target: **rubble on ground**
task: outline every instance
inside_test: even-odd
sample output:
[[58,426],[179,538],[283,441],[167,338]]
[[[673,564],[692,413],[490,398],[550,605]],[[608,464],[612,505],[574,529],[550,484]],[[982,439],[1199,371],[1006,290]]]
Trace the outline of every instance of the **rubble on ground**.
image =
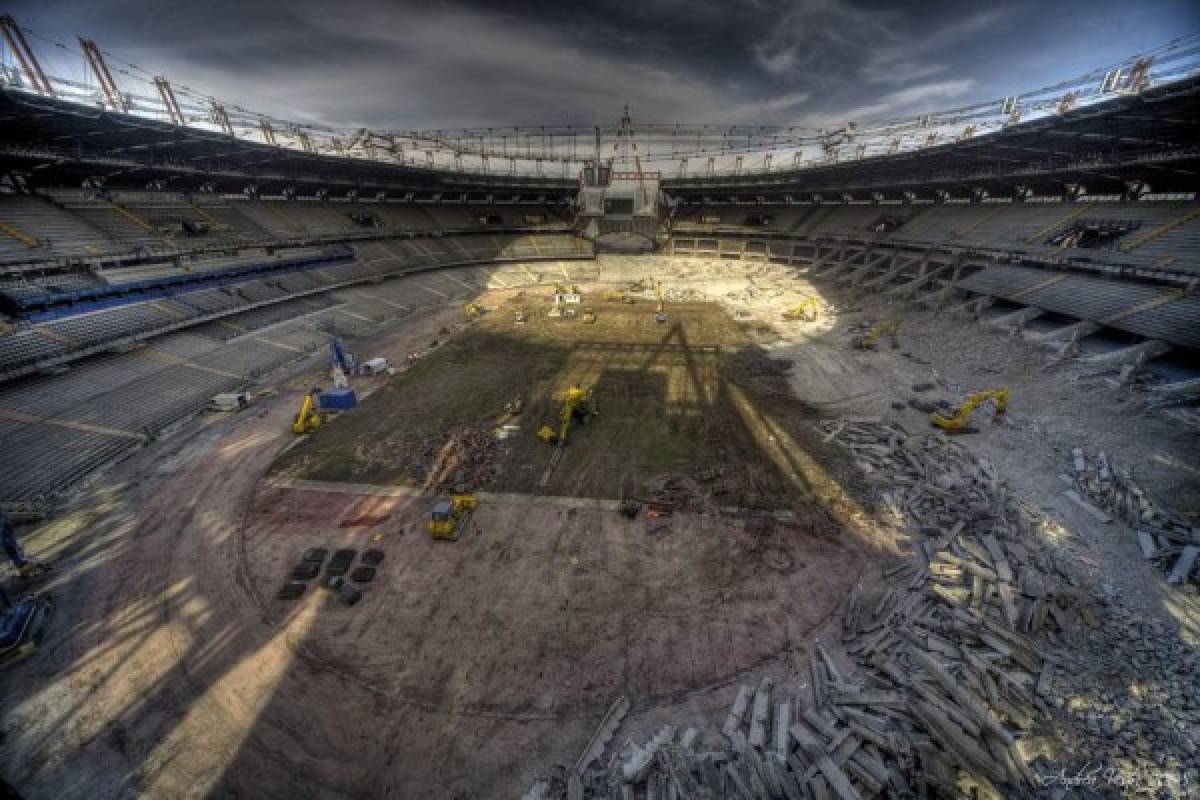
[[422,455],[424,462],[431,465],[426,480],[426,485],[438,491],[466,492],[475,490],[490,483],[496,478],[499,468],[497,460],[499,446],[495,437],[481,427],[464,426],[451,431],[444,439],[427,444]]
[[1168,572],[1170,583],[1200,582],[1196,568],[1200,563],[1200,530],[1167,508],[1134,482],[1128,472],[1117,466],[1105,452],[1101,451],[1090,459],[1082,448],[1075,448],[1072,453],[1072,475],[1065,477],[1076,489],[1068,491],[1068,497],[1102,521],[1110,514],[1135,530],[1144,558],[1155,561]]
[[[1200,658],[1159,623],[1140,619],[1122,605],[1113,588],[1091,586],[1064,543],[1054,543],[1057,524],[1011,494],[988,460],[975,457],[941,433],[911,436],[899,425],[868,417],[821,422],[825,442],[837,441],[851,452],[861,472],[878,490],[880,516],[909,533],[909,552],[882,570],[882,582],[870,590],[857,587],[844,608],[841,637],[851,668],[818,643],[800,682],[776,687],[770,677],[741,687],[719,733],[699,725],[666,726],[642,744],[628,737],[611,755],[560,779],[536,783],[529,798],[769,798],[974,797],[1074,797],[1071,776],[1088,775],[1088,797],[1123,797],[1130,786],[1159,788],[1161,796],[1179,796],[1200,777],[1200,701],[1191,690],[1200,674]],[[1109,466],[1113,484],[1132,494],[1133,487]]]

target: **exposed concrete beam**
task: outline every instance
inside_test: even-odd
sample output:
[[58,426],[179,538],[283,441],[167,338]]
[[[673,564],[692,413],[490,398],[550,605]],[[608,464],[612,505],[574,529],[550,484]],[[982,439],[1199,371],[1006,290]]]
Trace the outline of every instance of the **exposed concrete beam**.
[[1101,325],[1090,321],[1084,320],[1051,331],[1035,333],[1027,332],[1022,333],[1023,338],[1027,341],[1040,344],[1048,344],[1057,345],[1063,342],[1073,343],[1081,338],[1099,330]]
[[973,319],[978,317],[982,310],[994,304],[996,301],[994,297],[986,295],[980,295],[971,298],[964,302],[947,310],[949,314],[965,316]]
[[936,279],[943,272],[948,269],[950,265],[935,265],[913,280],[903,284],[886,290],[888,295],[906,299],[915,296],[916,292]]
[[869,275],[875,269],[890,259],[894,262],[899,255],[893,252],[880,254],[877,258],[865,262],[864,264],[847,275],[840,276],[837,280],[838,285],[853,285]]
[[1149,359],[1163,354],[1171,350],[1171,346],[1166,342],[1159,340],[1149,340],[1139,344],[1106,353],[1080,357],[1077,362],[1081,364],[1111,367],[1128,365],[1139,366]]
[[905,258],[901,256],[897,256],[890,267],[881,274],[874,278],[866,282],[861,284],[861,288],[868,289],[882,287],[898,276],[905,270],[917,263],[921,259],[913,258]]
[[1011,336],[1019,333],[1026,323],[1045,314],[1042,309],[1030,306],[1012,312],[985,322],[986,327],[993,329],[1008,332]]
[[946,282],[941,288],[918,300],[920,303],[928,308],[936,310],[942,308],[954,298],[960,290],[951,282]]

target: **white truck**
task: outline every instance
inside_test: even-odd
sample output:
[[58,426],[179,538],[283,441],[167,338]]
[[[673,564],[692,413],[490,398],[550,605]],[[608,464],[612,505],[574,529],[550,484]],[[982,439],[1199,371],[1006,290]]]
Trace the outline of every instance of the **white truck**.
[[237,393],[221,393],[213,396],[208,405],[208,410],[222,412],[232,412],[241,410],[249,406],[251,401],[251,395],[242,391]]
[[391,373],[391,367],[387,359],[382,357],[378,357],[363,362],[359,368],[360,374],[369,376],[387,373]]

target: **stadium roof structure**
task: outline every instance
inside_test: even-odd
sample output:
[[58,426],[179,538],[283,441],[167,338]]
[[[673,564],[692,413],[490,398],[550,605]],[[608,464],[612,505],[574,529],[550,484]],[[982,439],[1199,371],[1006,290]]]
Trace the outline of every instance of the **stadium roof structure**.
[[980,190],[1009,196],[1022,190],[1062,192],[1065,185],[1083,186],[1090,194],[1123,193],[1131,180],[1144,184],[1157,193],[1196,191],[1200,185],[1200,77],[1194,77],[1062,113],[1013,125],[986,137],[962,140],[905,153],[890,154],[778,173],[713,176],[670,180],[669,185],[689,198],[711,197],[715,201],[758,202],[810,201],[813,194],[827,193],[826,199],[871,199],[877,195],[901,199],[908,193],[930,197],[938,191],[962,195]]
[[1195,191],[1200,34],[1185,35],[1159,48],[1048,86],[1009,97],[916,116],[846,122],[828,127],[634,123],[628,112],[612,126],[535,125],[452,130],[377,130],[297,123],[224,102],[120,59],[86,38],[79,39],[78,64],[64,76],[44,73],[31,40],[46,43],[62,54],[76,51],[19,26],[10,16],[0,16],[0,165],[32,177],[33,182],[75,185],[92,178],[115,185],[272,194],[286,190],[441,199],[485,200],[489,194],[564,197],[573,192],[583,165],[593,161],[661,179],[662,188],[691,200],[779,203],[893,198],[967,192],[1062,191],[1064,184],[1082,185],[1091,193],[1121,192],[1128,181],[1138,181],[1158,192]]

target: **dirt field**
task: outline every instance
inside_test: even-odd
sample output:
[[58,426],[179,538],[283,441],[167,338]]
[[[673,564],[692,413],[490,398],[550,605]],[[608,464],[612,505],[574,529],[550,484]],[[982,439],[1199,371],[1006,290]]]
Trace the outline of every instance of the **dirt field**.
[[[414,316],[377,340],[371,350],[398,362],[438,338],[442,343],[404,375],[362,385],[373,392],[358,410],[297,447],[288,427],[300,395],[320,374],[274,375],[279,396],[240,417],[203,419],[118,467],[26,540],[32,553],[57,565],[37,586],[55,594],[59,609],[44,650],[8,671],[0,691],[0,775],[30,798],[323,797],[485,798],[518,796],[547,766],[572,762],[615,693],[627,693],[635,705],[620,734],[641,736],[666,721],[720,722],[739,684],[766,674],[797,683],[818,639],[843,660],[832,631],[851,585],[869,585],[904,546],[840,456],[813,427],[820,417],[882,415],[924,432],[929,419],[905,404],[915,383],[932,380],[947,400],[984,385],[1007,384],[1015,395],[1008,425],[982,427],[963,444],[990,459],[1014,490],[1062,522],[1069,551],[1136,609],[1195,649],[1200,637],[1194,594],[1168,589],[1126,531],[1097,523],[1063,498],[1057,477],[1072,446],[1106,447],[1189,513],[1198,471],[1196,440],[1157,416],[1130,413],[1103,385],[1050,382],[1040,354],[1018,341],[998,340],[976,325],[823,294],[842,310],[815,323],[784,323],[778,312],[811,286],[769,290],[763,268],[722,264],[706,276],[709,296],[727,307],[680,306],[664,328],[642,309],[601,307],[596,326],[535,320],[516,335],[505,303],[522,302],[510,291],[483,298],[495,311],[464,329],[458,306]],[[430,498],[414,493],[428,475],[415,455],[459,425],[491,429],[506,399],[521,392],[528,409],[485,488],[502,494],[482,503],[457,543],[433,542],[423,530]],[[290,569],[308,547],[380,548],[385,557],[359,604],[348,608],[314,585],[298,601],[275,598]],[[723,465],[731,502],[703,488],[704,501],[651,535],[644,517],[631,522],[590,500],[636,493],[656,476],[696,473]],[[549,453],[531,432],[554,412],[550,397],[573,380],[596,382],[601,415],[571,439],[546,488],[536,487]],[[859,353],[847,347],[850,324],[885,315],[902,316],[901,348]],[[720,514],[720,504],[787,510],[781,517]],[[342,486],[302,489],[279,481],[299,476],[344,482]],[[681,286],[702,268],[676,266],[670,279]],[[740,325],[726,311],[746,311]]]
[[[716,303],[671,304],[668,322],[656,324],[654,302],[596,304],[596,323],[548,317],[549,293],[542,291],[495,299],[489,313],[427,355],[361,405],[286,454],[276,474],[316,480],[614,498],[645,497],[649,486],[672,477],[711,476],[699,487],[706,500],[720,506],[792,508],[798,492],[774,464],[762,458],[762,442],[756,438],[754,418],[763,414],[782,421],[793,433],[807,438],[814,413],[787,389],[786,362],[776,362],[750,343],[743,329]],[[591,387],[599,415],[591,424],[573,426],[566,449],[548,475],[556,451],[532,435],[546,422],[556,428],[564,391],[573,385]],[[515,433],[493,447],[488,433],[504,423],[515,426]],[[504,414],[504,404],[520,397],[526,409],[514,417]],[[528,322],[514,324],[515,311],[525,311]],[[468,446],[458,445],[464,437],[474,437]]]

